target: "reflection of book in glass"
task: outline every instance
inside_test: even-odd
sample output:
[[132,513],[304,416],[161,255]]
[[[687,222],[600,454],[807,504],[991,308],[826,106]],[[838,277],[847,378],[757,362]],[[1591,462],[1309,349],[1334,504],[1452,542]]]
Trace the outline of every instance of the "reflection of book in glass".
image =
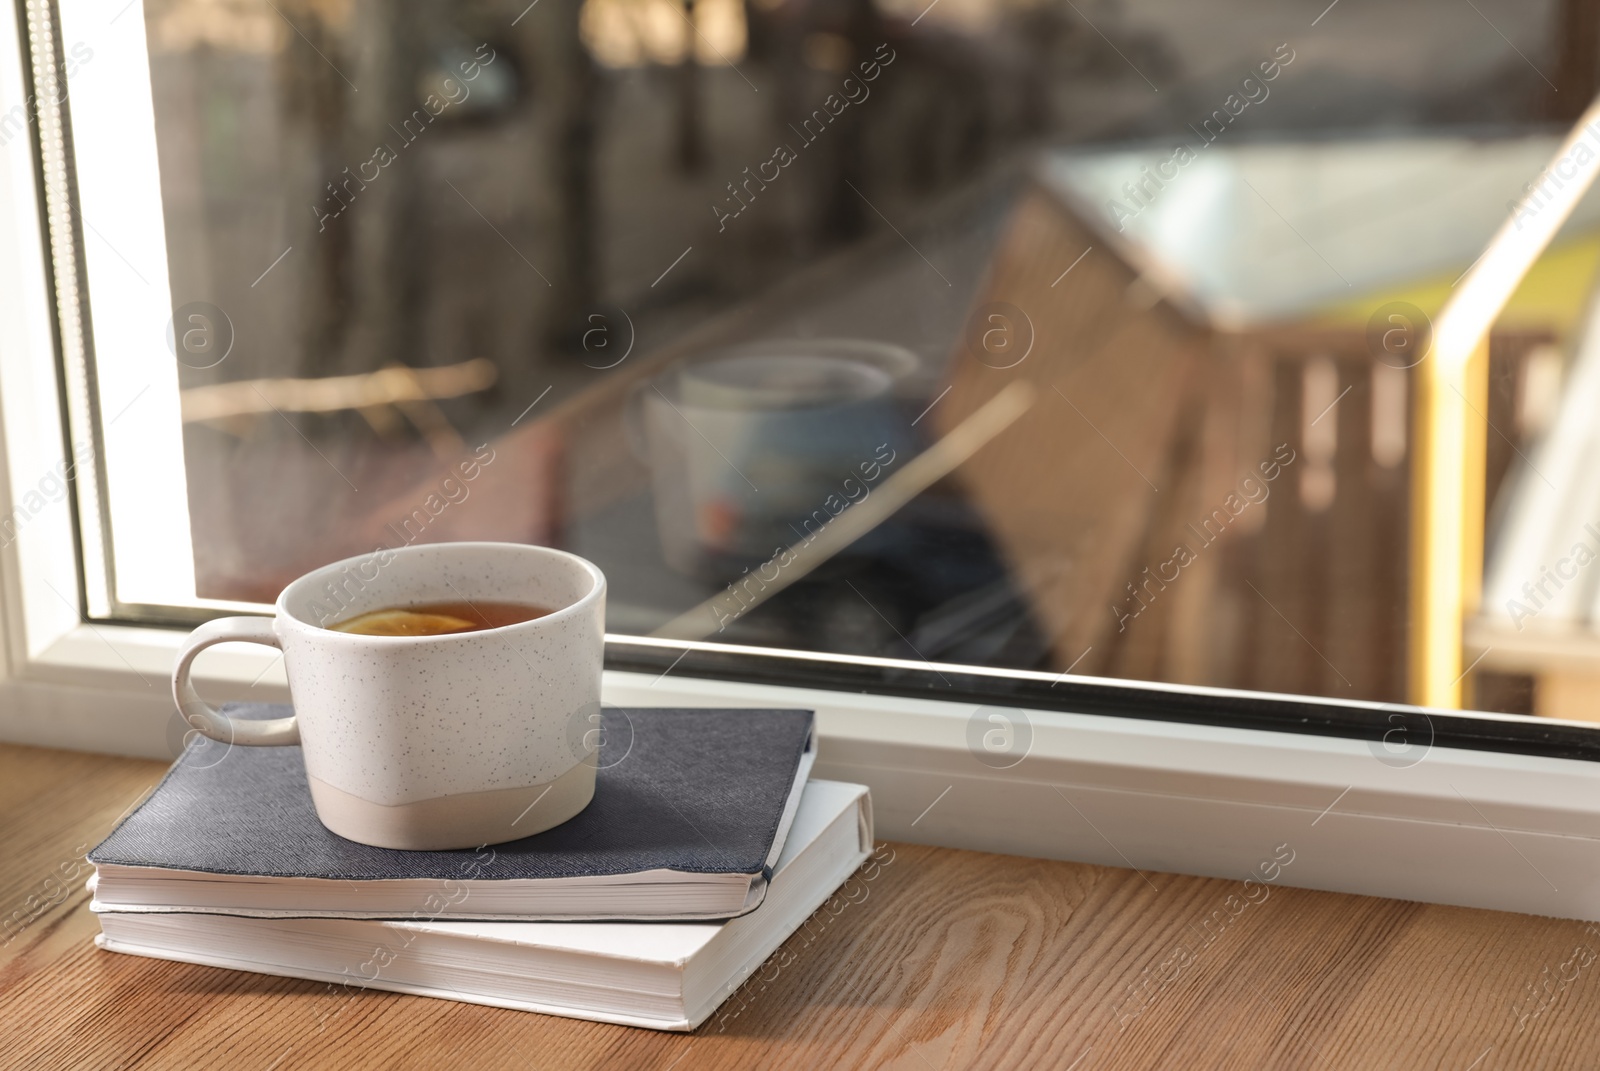
[[115,951],[214,966],[668,1030],[691,1030],[701,1023],[864,862],[872,848],[871,800],[864,786],[812,780],[806,786],[761,908],[727,922],[569,922],[391,921],[338,918],[257,918],[218,914],[101,912],[99,946]]
[[[724,919],[760,905],[815,757],[810,710],[606,709],[572,719],[564,745],[576,756],[596,754],[596,796],[580,814],[544,833],[471,851],[400,851],[357,844],[329,832],[316,817],[300,747],[253,748],[194,742],[147,800],[88,856],[97,868],[95,908],[110,911],[216,912],[270,917]],[[289,708],[255,705],[228,708],[235,718],[285,717]]]

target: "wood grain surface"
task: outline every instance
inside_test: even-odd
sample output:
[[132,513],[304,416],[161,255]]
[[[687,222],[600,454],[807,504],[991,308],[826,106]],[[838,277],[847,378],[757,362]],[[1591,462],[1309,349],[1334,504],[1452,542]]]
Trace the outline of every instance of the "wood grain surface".
[[1600,1067],[1600,930],[1580,923],[1306,891],[1274,884],[1245,891],[1240,883],[906,845],[883,845],[876,868],[856,875],[853,896],[830,903],[694,1035],[674,1035],[386,993],[340,990],[317,984],[126,956],[95,950],[82,855],[158,780],[159,763],[0,745],[0,941],[0,1066],[26,1068],[222,1067],[258,1071],[335,1067],[517,1069],[880,1068],[1437,1068],[1452,1071]]

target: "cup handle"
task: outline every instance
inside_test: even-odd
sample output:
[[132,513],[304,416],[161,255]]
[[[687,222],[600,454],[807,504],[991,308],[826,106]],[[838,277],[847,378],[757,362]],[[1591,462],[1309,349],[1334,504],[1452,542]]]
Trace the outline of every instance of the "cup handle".
[[199,696],[190,680],[191,665],[198,654],[208,647],[225,642],[253,642],[281,649],[272,618],[239,616],[212,620],[196,628],[184,642],[173,671],[173,695],[179,710],[190,727],[210,738],[223,743],[251,746],[294,745],[301,741],[295,716],[265,720],[234,720],[214,709]]

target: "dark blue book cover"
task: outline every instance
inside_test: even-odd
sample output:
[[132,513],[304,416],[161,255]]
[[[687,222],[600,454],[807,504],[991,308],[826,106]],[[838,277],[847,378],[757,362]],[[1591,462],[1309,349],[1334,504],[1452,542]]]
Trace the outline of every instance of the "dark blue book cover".
[[[88,855],[98,869],[96,899],[100,910],[193,910],[264,914],[332,914],[383,918],[415,913],[415,908],[394,909],[433,888],[429,906],[438,906],[440,882],[472,893],[439,913],[459,917],[729,917],[758,905],[813,757],[813,712],[794,710],[606,708],[594,799],[584,811],[559,827],[523,839],[474,850],[402,852],[351,842],[327,830],[315,815],[299,747],[231,747],[215,761],[197,761],[186,751],[144,803]],[[229,707],[234,717],[282,717],[289,708],[257,704]],[[649,874],[648,881],[630,884],[627,877]]]

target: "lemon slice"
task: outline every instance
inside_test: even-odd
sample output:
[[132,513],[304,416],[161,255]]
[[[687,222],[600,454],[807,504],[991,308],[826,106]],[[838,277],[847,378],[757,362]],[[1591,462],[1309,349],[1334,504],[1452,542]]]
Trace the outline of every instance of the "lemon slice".
[[330,626],[332,630],[362,635],[381,636],[426,636],[468,631],[481,627],[467,620],[450,615],[400,609],[370,612]]

